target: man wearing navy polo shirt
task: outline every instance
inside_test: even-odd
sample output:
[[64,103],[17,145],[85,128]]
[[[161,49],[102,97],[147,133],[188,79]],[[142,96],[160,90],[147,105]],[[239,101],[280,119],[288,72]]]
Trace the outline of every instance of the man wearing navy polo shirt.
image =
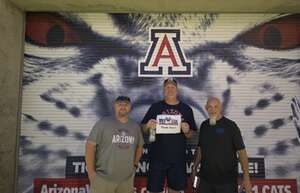
[[175,133],[161,134],[156,133],[155,137],[155,141],[151,142],[149,151],[150,159],[149,171],[147,188],[149,192],[154,193],[163,191],[165,179],[167,179],[168,189],[168,193],[178,193],[186,188],[186,139],[192,137],[192,130],[196,130],[196,126],[192,109],[186,104],[177,99],[177,82],[173,79],[166,79],[163,84],[164,92],[164,100],[152,104],[142,121],[142,127],[144,131],[148,133],[151,130],[155,130],[157,127],[156,119],[158,115],[173,115],[177,116],[180,115],[181,119],[180,128],[179,132]]

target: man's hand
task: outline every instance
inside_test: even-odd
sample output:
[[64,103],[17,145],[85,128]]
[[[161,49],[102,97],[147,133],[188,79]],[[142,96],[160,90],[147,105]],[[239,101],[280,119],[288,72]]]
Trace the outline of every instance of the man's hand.
[[182,122],[181,124],[181,128],[184,134],[188,133],[190,131],[190,127],[188,123],[186,122]]
[[151,119],[147,122],[146,127],[146,128],[151,129],[155,129],[156,127],[156,120],[155,119]]
[[90,183],[93,181],[96,176],[96,172],[94,171],[90,171],[92,172],[88,172],[88,176]]
[[244,178],[242,184],[240,188],[240,192],[239,190],[240,193],[243,188],[244,188],[246,193],[251,193],[252,191],[252,187],[251,182],[249,178]]
[[191,179],[193,183],[195,178],[195,177],[197,174],[197,169],[193,166],[191,174]]
[[201,177],[197,176],[197,168],[194,166],[193,166],[191,174],[191,180],[193,185],[192,185],[194,189],[198,190],[200,182],[200,178]]

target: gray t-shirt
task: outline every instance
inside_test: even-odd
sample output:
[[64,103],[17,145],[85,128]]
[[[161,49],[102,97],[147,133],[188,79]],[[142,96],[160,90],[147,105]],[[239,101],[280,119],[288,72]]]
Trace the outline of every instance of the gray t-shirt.
[[135,151],[138,146],[143,146],[144,142],[140,126],[136,123],[130,119],[127,123],[122,123],[118,121],[115,117],[104,117],[96,123],[91,131],[89,136],[87,140],[91,141],[96,143],[95,166],[96,171],[97,175],[109,180],[116,181],[122,181],[128,178],[133,175],[135,170],[134,165],[134,161]]

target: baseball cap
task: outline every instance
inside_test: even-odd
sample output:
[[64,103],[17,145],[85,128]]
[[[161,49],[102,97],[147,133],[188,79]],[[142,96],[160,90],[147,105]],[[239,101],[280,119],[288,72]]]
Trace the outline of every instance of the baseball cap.
[[177,88],[177,81],[173,78],[167,78],[169,79],[165,79],[163,83],[164,87],[165,86],[168,84],[172,84],[176,86]]
[[118,96],[115,100],[115,102],[126,102],[130,103],[131,101],[129,97],[127,96],[126,96],[120,95],[122,96]]

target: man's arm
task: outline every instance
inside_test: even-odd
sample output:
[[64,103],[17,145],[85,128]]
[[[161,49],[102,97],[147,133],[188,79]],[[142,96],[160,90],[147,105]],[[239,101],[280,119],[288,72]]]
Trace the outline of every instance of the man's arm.
[[142,124],[141,126],[143,130],[144,133],[148,133],[149,131],[149,129],[155,129],[156,127],[156,120],[154,119],[150,119],[146,124]]
[[245,188],[246,193],[251,193],[251,183],[249,174],[248,163],[248,158],[247,153],[245,149],[242,149],[238,151],[239,160],[241,165],[241,167],[243,171],[243,183],[241,187],[244,188]]
[[85,158],[87,168],[88,176],[90,181],[96,176],[95,165],[95,157],[96,143],[95,143],[91,141],[87,141],[86,143],[86,147]]
[[192,179],[194,179],[195,175],[196,177],[197,171],[197,170],[201,161],[201,148],[198,146],[195,153],[194,159],[194,163],[192,169]]
[[137,167],[140,159],[142,155],[143,151],[143,146],[139,146],[136,148],[134,162],[134,166]]
[[147,124],[141,124],[142,131],[145,133],[148,133],[149,131],[149,127],[148,129]]

